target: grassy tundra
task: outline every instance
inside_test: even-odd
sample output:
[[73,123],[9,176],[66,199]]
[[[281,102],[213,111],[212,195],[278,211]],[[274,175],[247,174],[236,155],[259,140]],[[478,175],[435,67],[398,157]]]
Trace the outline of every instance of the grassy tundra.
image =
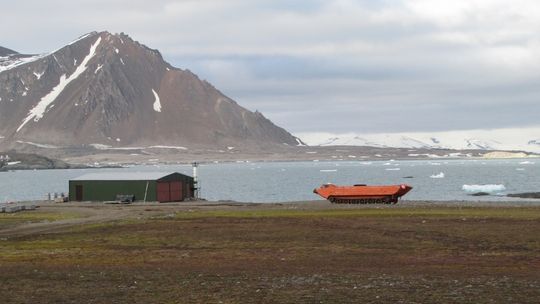
[[[46,206],[37,211],[17,214],[0,214],[0,293],[3,303],[295,303],[537,303],[540,299],[540,207],[433,207],[425,206],[392,208],[368,207],[351,207],[299,208],[293,204],[277,205],[247,205],[212,207],[177,205],[64,207]],[[51,228],[47,223],[60,225]]]

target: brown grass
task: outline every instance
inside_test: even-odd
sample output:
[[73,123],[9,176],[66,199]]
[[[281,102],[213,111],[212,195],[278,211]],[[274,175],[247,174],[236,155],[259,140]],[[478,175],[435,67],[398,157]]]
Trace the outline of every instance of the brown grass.
[[4,303],[313,303],[539,303],[540,296],[540,208],[475,208],[460,210],[449,208],[411,208],[404,212],[395,209],[324,210],[309,213],[284,210],[262,210],[251,212],[229,210],[221,212],[211,211],[182,212],[171,215],[73,227],[61,233],[10,238],[0,241],[0,294]]

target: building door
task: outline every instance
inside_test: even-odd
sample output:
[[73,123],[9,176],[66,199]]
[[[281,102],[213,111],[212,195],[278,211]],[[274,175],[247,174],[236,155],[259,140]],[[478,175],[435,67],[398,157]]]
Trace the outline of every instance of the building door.
[[82,201],[83,199],[83,186],[81,185],[75,185],[75,200],[78,201]]
[[183,200],[182,191],[182,183],[179,181],[173,181],[171,182],[170,183],[170,200],[173,201],[181,201]]
[[157,185],[157,201],[162,202],[167,202],[171,201],[170,192],[170,186],[168,182],[158,182]]

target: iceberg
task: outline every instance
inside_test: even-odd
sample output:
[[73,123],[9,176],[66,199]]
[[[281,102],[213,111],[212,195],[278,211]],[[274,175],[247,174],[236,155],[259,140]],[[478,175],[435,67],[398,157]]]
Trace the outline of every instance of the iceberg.
[[468,185],[466,184],[462,186],[462,190],[469,193],[480,193],[480,192],[493,194],[491,193],[499,193],[506,190],[505,186],[502,184],[494,184],[474,185]]
[[441,179],[439,178],[444,178],[445,176],[444,172],[440,172],[439,174],[434,174],[430,176],[430,178]]

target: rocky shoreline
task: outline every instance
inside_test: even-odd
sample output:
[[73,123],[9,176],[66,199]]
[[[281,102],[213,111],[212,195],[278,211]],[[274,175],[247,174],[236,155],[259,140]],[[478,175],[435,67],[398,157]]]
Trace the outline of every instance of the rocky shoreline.
[[7,152],[0,152],[2,158],[0,161],[0,172],[19,170],[34,170],[57,169],[71,169],[102,168],[118,168],[122,166],[116,165],[92,166],[83,164],[71,163],[66,162],[66,161],[32,153],[22,153],[14,151],[9,151]]
[[519,193],[509,194],[506,196],[510,197],[528,199],[540,199],[540,192],[528,192],[524,193]]

